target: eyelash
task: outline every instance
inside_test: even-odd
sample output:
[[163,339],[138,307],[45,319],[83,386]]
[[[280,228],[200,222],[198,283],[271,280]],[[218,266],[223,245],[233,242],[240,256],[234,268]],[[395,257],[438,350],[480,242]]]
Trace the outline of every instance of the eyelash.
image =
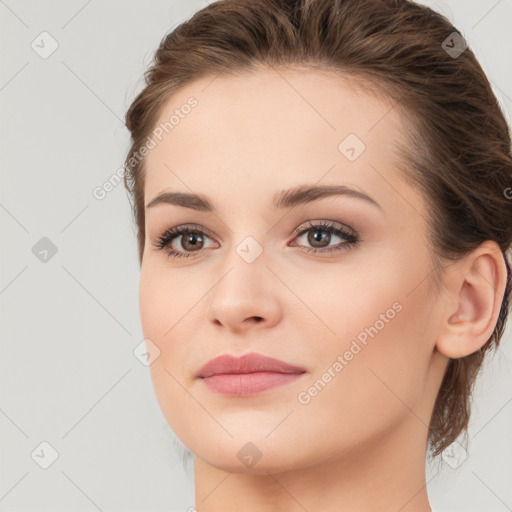
[[[309,221],[294,230],[294,234],[299,237],[312,230],[321,231],[325,231],[347,240],[336,247],[319,249],[310,247],[298,246],[301,251],[308,253],[327,253],[344,251],[357,246],[359,242],[358,234],[354,230],[341,227],[335,227],[335,223],[330,221],[323,221],[317,222]],[[199,253],[205,249],[200,249],[196,251],[181,252],[168,248],[174,239],[182,235],[195,234],[205,235],[210,238],[207,232],[203,228],[193,225],[181,225],[167,230],[159,236],[153,245],[159,250],[166,252],[169,258],[178,259],[192,257],[194,253]]]

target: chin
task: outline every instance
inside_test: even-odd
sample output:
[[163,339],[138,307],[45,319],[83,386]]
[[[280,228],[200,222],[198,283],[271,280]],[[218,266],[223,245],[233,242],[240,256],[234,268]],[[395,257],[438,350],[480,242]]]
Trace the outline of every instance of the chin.
[[274,442],[256,437],[246,436],[243,440],[233,439],[215,439],[209,436],[205,436],[209,441],[200,445],[192,442],[190,448],[194,455],[205,463],[220,470],[241,474],[264,475],[271,473],[278,473],[296,469],[307,461],[301,460],[305,454],[297,453],[297,443],[290,443],[288,447],[282,445],[282,440],[274,440]]

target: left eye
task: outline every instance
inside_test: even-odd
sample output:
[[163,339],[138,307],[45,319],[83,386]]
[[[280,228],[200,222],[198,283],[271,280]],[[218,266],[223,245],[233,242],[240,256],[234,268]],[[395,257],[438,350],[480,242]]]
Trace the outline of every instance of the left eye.
[[[341,226],[337,227],[331,222],[324,222],[316,223],[310,222],[305,226],[301,226],[297,228],[298,238],[306,236],[306,240],[312,247],[299,246],[304,252],[323,253],[338,252],[347,249],[356,245],[359,241],[357,234],[351,229],[346,229]],[[332,235],[342,239],[343,241],[337,245],[332,247],[327,247],[332,240]]]

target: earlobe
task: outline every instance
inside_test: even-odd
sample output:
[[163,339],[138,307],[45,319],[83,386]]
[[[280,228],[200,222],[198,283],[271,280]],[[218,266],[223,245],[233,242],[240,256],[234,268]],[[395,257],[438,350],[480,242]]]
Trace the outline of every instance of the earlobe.
[[454,359],[467,356],[479,350],[490,338],[495,328],[501,307],[506,284],[507,270],[503,255],[498,245],[491,241],[486,241],[457,264],[450,275],[447,293],[451,294],[449,310],[441,316],[443,322],[437,341],[437,349],[446,356]]

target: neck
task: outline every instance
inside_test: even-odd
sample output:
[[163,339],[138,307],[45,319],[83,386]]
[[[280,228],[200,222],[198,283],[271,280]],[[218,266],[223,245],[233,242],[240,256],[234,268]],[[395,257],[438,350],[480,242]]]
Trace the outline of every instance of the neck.
[[427,493],[425,473],[426,427],[413,415],[409,415],[409,419],[378,439],[365,442],[363,447],[328,458],[320,464],[283,471],[273,471],[268,462],[264,472],[260,467],[258,473],[235,473],[214,467],[195,456],[194,463],[196,512],[227,512],[244,510],[244,512],[275,512],[279,511],[298,512],[321,510],[325,512],[378,512],[393,510],[403,512],[431,512]]

